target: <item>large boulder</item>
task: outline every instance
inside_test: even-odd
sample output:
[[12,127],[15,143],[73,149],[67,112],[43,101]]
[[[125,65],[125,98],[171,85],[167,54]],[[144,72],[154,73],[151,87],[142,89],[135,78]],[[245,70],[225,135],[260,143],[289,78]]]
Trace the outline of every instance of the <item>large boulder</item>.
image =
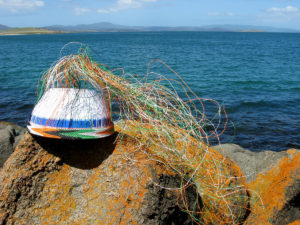
[[160,163],[147,158],[147,154],[142,153],[147,150],[143,147],[136,151],[137,144],[134,139],[126,135],[122,137],[122,141],[116,141],[117,135],[98,140],[80,141],[65,141],[33,137],[27,132],[4,166],[0,174],[0,224],[193,224],[193,219],[189,214],[184,212],[187,203],[199,211],[201,201],[197,194],[196,188],[192,186],[185,190],[185,198],[183,199],[180,190],[175,189],[181,186],[182,179]]
[[[209,148],[201,160],[201,168],[195,165],[198,169],[195,178],[196,186],[191,185],[187,188],[181,189],[183,179],[167,167],[157,158],[149,157],[149,150],[136,140],[138,133],[123,130],[123,135],[118,138],[118,134],[99,140],[67,141],[39,138],[26,133],[17,147],[5,164],[0,174],[0,224],[159,224],[193,224],[197,218],[202,224],[230,224],[230,217],[237,224],[297,224],[300,219],[299,203],[300,177],[300,154],[299,150],[292,149],[278,153],[267,151],[255,153],[244,149],[237,145],[227,144],[215,147],[216,151]],[[0,123],[3,143],[11,143],[4,145],[13,149],[18,137],[22,137],[23,130],[9,123]],[[223,180],[222,188],[217,192],[222,196],[218,199],[207,182],[207,178],[220,182],[223,174],[214,173],[217,162],[222,163],[217,167],[229,176]],[[243,175],[248,180],[246,185]],[[191,151],[192,155],[198,151]],[[223,158],[220,152],[227,158]],[[228,209],[231,213],[227,214]]]
[[[249,200],[245,186],[245,180],[239,167],[229,159],[224,158],[220,153],[204,146],[204,152],[190,135],[186,145],[182,145],[182,140],[176,140],[177,147],[187,146],[185,164],[176,153],[171,161],[164,161],[162,156],[153,152],[161,153],[160,149],[148,144],[147,136],[141,134],[128,126],[119,125],[116,128],[119,133],[103,139],[97,140],[67,141],[34,137],[26,133],[13,153],[5,164],[0,174],[0,224],[175,224],[193,224],[197,221],[202,224],[222,224],[243,223],[249,214]],[[132,128],[139,126],[145,126],[143,130],[148,130],[146,125],[132,123]],[[185,179],[177,170],[187,171]],[[193,177],[192,183],[185,183],[189,176]]]
[[25,131],[25,128],[19,126],[9,122],[1,121],[0,122],[0,169],[8,158],[12,153],[14,149],[19,142]]
[[252,197],[251,202],[250,213],[245,224],[264,224],[283,225],[297,221],[300,222],[300,151],[295,149],[290,149],[286,151],[277,152],[267,151],[255,152],[247,150],[235,144],[222,144],[213,148],[234,160],[240,167],[248,182],[249,193]]

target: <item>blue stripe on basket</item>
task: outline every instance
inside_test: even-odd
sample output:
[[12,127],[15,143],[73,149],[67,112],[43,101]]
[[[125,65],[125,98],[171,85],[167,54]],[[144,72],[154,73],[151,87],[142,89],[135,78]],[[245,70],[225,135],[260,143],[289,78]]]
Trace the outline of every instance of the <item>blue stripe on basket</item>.
[[107,127],[111,123],[110,119],[106,118],[94,120],[66,120],[62,119],[56,120],[58,119],[52,119],[42,118],[35,116],[32,115],[30,122],[31,122],[38,125],[56,128],[96,128]]

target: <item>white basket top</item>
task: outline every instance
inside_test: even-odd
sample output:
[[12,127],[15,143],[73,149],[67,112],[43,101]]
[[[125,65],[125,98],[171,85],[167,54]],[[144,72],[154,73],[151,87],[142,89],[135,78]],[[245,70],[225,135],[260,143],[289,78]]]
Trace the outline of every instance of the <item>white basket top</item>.
[[[94,127],[102,127],[106,124],[111,120],[109,110],[107,109],[108,105],[105,98],[104,94],[98,91],[86,89],[64,88],[51,88],[47,89],[41,98],[35,106],[33,110],[30,122],[39,125],[43,126],[47,126],[46,121],[65,121],[62,123],[68,123],[68,121],[76,121],[80,124],[85,123],[85,121],[92,123]],[[103,122],[99,125],[97,121]],[[51,123],[51,127],[56,126]]]

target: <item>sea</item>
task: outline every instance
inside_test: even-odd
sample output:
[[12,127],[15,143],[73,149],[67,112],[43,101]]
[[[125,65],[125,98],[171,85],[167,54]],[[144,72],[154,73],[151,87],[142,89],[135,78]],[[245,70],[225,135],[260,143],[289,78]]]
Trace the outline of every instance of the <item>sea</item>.
[[[25,127],[36,100],[37,84],[43,73],[57,60],[64,55],[76,53],[82,42],[89,47],[93,60],[107,65],[111,68],[123,68],[126,73],[142,77],[146,75],[149,63],[156,58],[162,61],[167,65],[154,61],[148,69],[155,74],[163,75],[170,79],[177,78],[166,65],[176,71],[200,98],[215,100],[226,109],[228,120],[225,132],[222,134],[222,127],[218,128],[221,135],[219,139],[221,143],[234,143],[256,152],[265,150],[282,151],[291,148],[300,148],[300,34],[294,33],[251,33],[217,32],[105,32],[101,33],[76,33],[37,35],[30,35],[0,36],[0,120],[10,121]],[[205,107],[205,113],[209,119],[216,122],[217,108],[206,100]],[[221,127],[226,123],[224,114],[221,120]],[[177,87],[179,95],[183,88]],[[218,140],[212,140],[213,144]]]

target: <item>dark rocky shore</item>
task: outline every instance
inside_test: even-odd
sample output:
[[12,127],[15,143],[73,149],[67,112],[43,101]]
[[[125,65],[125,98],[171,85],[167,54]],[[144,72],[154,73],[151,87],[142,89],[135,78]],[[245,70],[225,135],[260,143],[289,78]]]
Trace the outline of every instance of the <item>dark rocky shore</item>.
[[2,168],[2,167],[5,162],[13,152],[18,143],[23,136],[25,132],[25,128],[19,126],[9,122],[0,121],[0,168]]
[[[134,163],[125,157],[129,149],[133,149],[136,143],[133,137],[127,136],[121,145],[114,142],[116,134],[106,139],[87,142],[62,142],[33,137],[23,128],[8,122],[0,122],[0,224],[166,224],[193,224],[192,218],[185,212],[181,210],[186,203],[191,204],[198,201],[197,209],[201,211],[201,199],[197,200],[196,188],[192,186],[186,190],[187,201],[182,203],[177,192],[159,187],[177,187],[180,180],[173,172],[167,170],[156,163],[145,166],[141,163]],[[265,151],[256,153],[244,149],[237,145],[231,144],[224,144],[213,148],[235,162],[241,170],[246,179],[245,187],[249,190],[249,199],[244,199],[249,207],[244,211],[238,224],[300,224],[300,151],[295,149],[278,152]],[[143,156],[139,152],[130,151],[131,159],[142,162]],[[258,196],[264,207],[255,206],[252,196]]]

